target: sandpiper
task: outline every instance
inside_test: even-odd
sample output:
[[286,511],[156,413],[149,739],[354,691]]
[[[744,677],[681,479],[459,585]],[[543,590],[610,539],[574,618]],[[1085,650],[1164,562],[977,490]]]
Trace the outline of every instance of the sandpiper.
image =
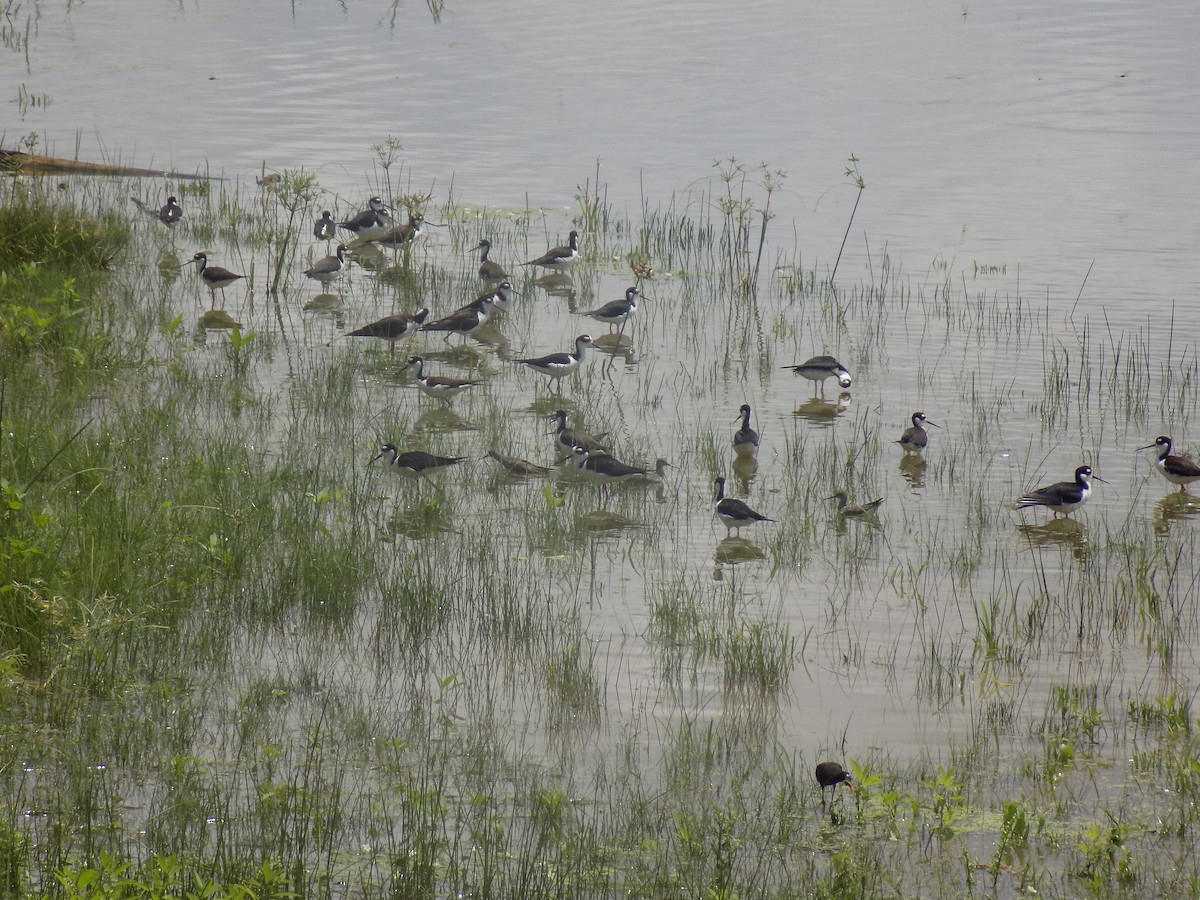
[[327,210],[322,212],[321,218],[316,221],[313,231],[314,236],[319,240],[331,241],[336,234],[336,230],[337,224],[333,221],[331,212]]
[[884,498],[878,498],[862,504],[848,504],[848,493],[842,489],[824,499],[831,500],[836,500],[838,505],[838,514],[843,517],[848,518],[860,517],[874,514],[884,502]]

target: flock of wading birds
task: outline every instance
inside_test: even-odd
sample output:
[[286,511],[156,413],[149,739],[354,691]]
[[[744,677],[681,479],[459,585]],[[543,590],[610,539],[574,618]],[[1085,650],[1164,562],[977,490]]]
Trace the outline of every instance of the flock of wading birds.
[[[480,252],[479,276],[486,281],[499,282],[493,290],[439,319],[428,321],[429,308],[385,317],[348,333],[351,337],[371,337],[387,341],[394,356],[396,342],[419,331],[469,336],[481,329],[495,311],[506,309],[515,294],[507,272],[488,256],[492,246],[485,237],[470,252]],[[339,243],[334,253],[316,262],[302,274],[324,285],[341,277],[347,251],[367,243],[401,250],[417,240],[426,224],[422,213],[410,212],[407,223],[393,222],[388,205],[374,195],[363,212],[346,221],[337,221],[325,210],[312,228],[315,239],[332,242],[340,228],[352,234],[351,244]],[[570,462],[582,477],[598,484],[602,495],[609,484],[636,480],[661,485],[668,462],[660,457],[654,471],[620,462],[605,443],[582,429],[568,427],[565,410],[554,413],[556,442],[566,454],[559,462]],[[1016,500],[1016,508],[1044,507],[1067,516],[1089,500],[1093,480],[1102,481],[1087,464],[1076,468],[1073,479],[1033,489]],[[583,333],[576,338],[574,350],[512,360],[545,376],[553,390],[561,392],[561,380],[582,366],[594,339]],[[467,458],[440,456],[418,450],[400,452],[393,444],[384,444],[373,462],[382,458],[389,470],[419,479]],[[1172,454],[1173,440],[1165,434],[1141,449],[1158,449],[1157,469],[1184,493],[1188,484],[1200,478],[1200,466],[1188,456]],[[774,521],[740,500],[725,496],[725,478],[715,479],[716,515],[731,535],[754,523]],[[421,357],[411,355],[405,369],[424,393],[448,404],[451,398],[475,385],[478,381],[426,374]],[[851,374],[833,356],[823,355],[785,367],[814,383],[814,396],[832,376],[844,390],[852,386]],[[620,298],[581,314],[622,332],[636,312],[641,280]],[[579,233],[571,230],[567,245],[551,248],[545,254],[521,264],[559,273],[567,272],[579,258]],[[183,266],[194,265],[215,306],[215,294],[245,276],[208,263],[206,253],[198,252]],[[739,410],[740,427],[731,444],[738,460],[753,461],[757,456],[760,435],[751,427],[751,407],[744,403]],[[929,443],[926,426],[939,427],[919,411],[911,415],[911,424],[896,441],[906,454],[921,454]],[[173,195],[157,210],[137,198],[131,198],[139,209],[171,228],[183,220],[183,211]],[[873,516],[883,499],[850,505],[846,491],[839,490],[827,499],[837,501],[839,515],[848,518]],[[525,476],[547,474],[550,468],[491,451],[487,454],[512,474]],[[818,778],[824,788],[844,779],[824,782],[818,766]]]
[[[349,332],[347,336],[386,340],[394,356],[396,341],[421,331],[469,336],[481,328],[495,310],[505,311],[515,294],[507,272],[489,257],[491,243],[485,237],[469,252],[480,252],[479,277],[498,284],[494,289],[448,315],[429,322],[429,308],[389,316]],[[303,275],[326,286],[341,276],[347,251],[366,243],[399,249],[412,245],[426,225],[422,213],[410,213],[407,224],[393,223],[388,206],[377,196],[369,198],[368,208],[347,221],[335,221],[330,211],[324,211],[313,227],[314,237],[331,243],[340,228],[354,235],[350,244],[338,243],[335,252],[315,262]],[[600,439],[579,428],[568,427],[565,410],[554,412],[556,443],[581,476],[598,484],[602,492],[612,483],[636,480],[662,485],[668,461],[659,458],[654,471],[620,462]],[[1033,489],[1016,500],[1016,508],[1044,507],[1067,516],[1089,500],[1092,480],[1102,481],[1087,464],[1076,468],[1073,479]],[[554,390],[561,391],[561,380],[581,367],[594,340],[583,333],[576,338],[574,350],[514,360],[545,376]],[[393,444],[384,444],[372,463],[382,458],[390,471],[416,478],[462,462],[466,457],[445,457],[418,450],[400,452]],[[1164,435],[1138,450],[1158,449],[1157,469],[1184,493],[1188,484],[1200,479],[1200,466],[1188,456],[1174,455],[1172,438]],[[738,499],[725,497],[725,478],[715,478],[716,515],[731,535],[754,523],[774,521]],[[411,355],[405,369],[424,393],[445,403],[478,381],[426,374],[421,357]],[[785,367],[814,383],[814,396],[828,378],[836,378],[843,391],[853,384],[849,371],[833,356],[823,355]],[[618,299],[581,314],[622,332],[637,309],[641,280]],[[567,245],[551,248],[545,254],[521,264],[560,273],[568,271],[579,257],[579,233],[571,230]],[[199,277],[212,296],[245,276],[208,263],[206,253],[198,252],[184,266],[195,265]],[[731,441],[736,458],[748,462],[756,459],[761,438],[751,426],[752,407],[742,404],[737,419],[742,423]],[[939,427],[918,410],[896,442],[906,454],[921,455],[930,439],[926,427]],[[825,804],[825,789],[844,784],[854,793],[851,776],[840,763],[829,761],[818,763],[814,772]],[[884,502],[882,498],[850,505],[846,491],[839,490],[827,499],[837,501],[839,516],[850,518],[872,516]],[[550,468],[489,450],[487,454],[513,475],[524,476],[549,474]],[[172,228],[184,218],[176,197],[157,210],[132,197],[138,208]]]

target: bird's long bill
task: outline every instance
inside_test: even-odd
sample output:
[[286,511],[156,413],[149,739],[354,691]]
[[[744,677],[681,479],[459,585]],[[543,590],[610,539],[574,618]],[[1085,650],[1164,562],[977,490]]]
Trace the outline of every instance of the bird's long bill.
[[857,792],[852,782],[848,781],[843,782],[851,792],[856,794]]
[[370,460],[368,464],[374,463],[376,461],[384,456],[384,453],[381,452]]

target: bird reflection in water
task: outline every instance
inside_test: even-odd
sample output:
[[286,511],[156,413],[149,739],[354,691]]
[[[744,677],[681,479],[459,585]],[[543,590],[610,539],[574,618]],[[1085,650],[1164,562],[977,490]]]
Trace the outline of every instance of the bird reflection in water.
[[1077,560],[1084,561],[1090,556],[1086,527],[1082,522],[1066,517],[1048,520],[1042,524],[1021,523],[1017,527],[1019,532],[1035,547],[1060,547],[1070,550]]
[[816,424],[831,425],[834,419],[845,412],[849,408],[852,399],[850,393],[843,391],[834,402],[820,397],[814,397],[798,405],[793,412],[794,416],[806,419]]

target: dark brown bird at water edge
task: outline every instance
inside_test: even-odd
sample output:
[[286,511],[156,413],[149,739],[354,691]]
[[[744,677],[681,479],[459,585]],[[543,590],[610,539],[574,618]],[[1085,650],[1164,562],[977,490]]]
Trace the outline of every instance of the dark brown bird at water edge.
[[844,783],[853,794],[855,789],[851,780],[851,773],[845,771],[841,764],[831,761],[818,763],[815,770],[815,777],[821,789],[822,806],[826,805],[824,792],[827,787],[836,790],[838,784]]
[[348,333],[347,336],[360,337],[372,337],[389,342],[389,353],[394,355],[396,342],[405,336],[418,330],[429,314],[429,308],[422,307],[414,313],[403,313],[383,318]]

